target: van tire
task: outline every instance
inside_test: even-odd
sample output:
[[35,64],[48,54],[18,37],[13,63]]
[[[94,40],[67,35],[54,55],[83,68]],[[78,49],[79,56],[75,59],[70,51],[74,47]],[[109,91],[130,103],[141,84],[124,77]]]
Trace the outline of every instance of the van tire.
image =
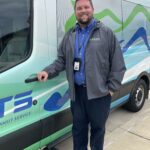
[[147,89],[147,85],[145,81],[141,79],[140,79],[133,89],[129,98],[129,101],[124,105],[125,109],[126,109],[132,112],[137,112],[141,110],[145,102],[146,97],[147,99],[147,94],[148,90]]

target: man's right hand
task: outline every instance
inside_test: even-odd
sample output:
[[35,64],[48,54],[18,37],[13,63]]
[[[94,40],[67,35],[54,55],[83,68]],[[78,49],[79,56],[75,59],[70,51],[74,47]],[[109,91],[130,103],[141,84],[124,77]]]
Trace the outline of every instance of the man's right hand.
[[37,75],[38,81],[43,82],[45,82],[48,78],[48,73],[45,71],[41,71],[43,72],[39,72]]

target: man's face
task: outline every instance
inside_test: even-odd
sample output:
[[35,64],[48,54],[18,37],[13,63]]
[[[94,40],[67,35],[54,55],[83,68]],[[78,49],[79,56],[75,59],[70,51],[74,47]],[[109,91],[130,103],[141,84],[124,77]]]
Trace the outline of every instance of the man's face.
[[77,1],[75,10],[76,16],[77,19],[80,24],[88,24],[92,18],[93,17],[93,13],[94,9],[93,8],[88,0],[80,0],[78,1]]

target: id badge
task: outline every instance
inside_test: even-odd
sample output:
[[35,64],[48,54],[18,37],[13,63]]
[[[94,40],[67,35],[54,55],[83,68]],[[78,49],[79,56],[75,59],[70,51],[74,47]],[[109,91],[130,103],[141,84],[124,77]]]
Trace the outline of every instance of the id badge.
[[81,59],[79,58],[75,58],[74,61],[74,71],[80,71],[81,65]]

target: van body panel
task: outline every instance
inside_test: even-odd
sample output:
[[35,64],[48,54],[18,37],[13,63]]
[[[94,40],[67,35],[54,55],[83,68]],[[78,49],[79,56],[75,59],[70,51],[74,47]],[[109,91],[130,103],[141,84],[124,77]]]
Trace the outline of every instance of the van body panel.
[[[26,0],[22,1],[18,0],[14,0],[19,5],[14,5],[8,0],[0,0],[7,11],[8,6],[7,2],[9,2],[10,11],[13,15],[15,8],[19,13],[13,16],[12,17],[13,23],[11,23],[10,18],[6,15],[4,15],[4,9],[0,10],[0,82],[0,145],[0,149],[9,150],[11,148],[18,150],[22,149],[31,150],[41,148],[57,140],[67,133],[71,131],[72,120],[70,110],[70,103],[68,85],[66,78],[66,73],[62,72],[56,77],[43,83],[37,82],[25,83],[25,80],[31,78],[35,78],[37,73],[56,59],[58,46],[62,40],[64,35],[69,29],[75,25],[76,21],[74,11],[74,0],[58,0],[54,1],[46,0],[33,0],[35,1]],[[111,28],[116,35],[120,43],[127,69],[124,78],[122,82],[123,84],[119,91],[115,93],[112,99],[111,110],[126,103],[130,97],[131,92],[136,84],[142,77],[146,77],[148,82],[150,78],[150,50],[150,7],[148,7],[146,1],[142,5],[142,0],[106,0],[101,3],[97,0],[93,0],[95,10],[94,13],[94,17],[103,22],[107,26]],[[12,51],[8,53],[12,48],[16,46],[16,42],[18,47],[14,50],[19,51],[23,47],[27,50],[27,45],[29,48],[28,56],[24,55],[23,59],[19,59],[18,62],[15,62],[18,58],[16,54],[8,59],[6,56],[6,51],[8,55],[12,55]],[[3,69],[1,68],[7,64],[11,65]],[[12,66],[10,63],[13,59],[14,63]],[[8,34],[12,29],[12,35]],[[21,12],[25,12],[20,16]],[[29,32],[29,36],[25,34]],[[28,40],[24,40],[26,36]],[[18,18],[13,17],[18,15]]]

